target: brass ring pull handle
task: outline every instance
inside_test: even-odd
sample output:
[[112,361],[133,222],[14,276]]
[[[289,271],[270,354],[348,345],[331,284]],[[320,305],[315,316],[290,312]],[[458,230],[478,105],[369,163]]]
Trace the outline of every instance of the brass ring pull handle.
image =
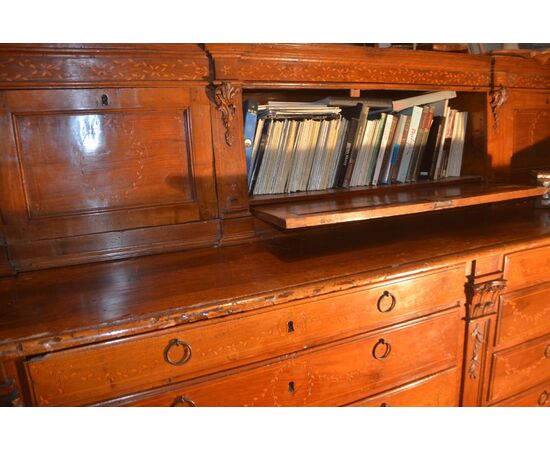
[[[391,351],[391,345],[383,339],[381,338],[374,346],[372,352],[373,357],[378,360],[382,360],[386,358],[390,355]],[[383,347],[383,352],[381,355],[379,350],[377,350],[381,347]]]
[[181,404],[182,406],[195,407],[197,406],[193,401],[189,399],[182,395],[176,398],[171,406],[175,407]]
[[544,351],[544,355],[546,358],[550,358],[550,344],[548,345],[547,345]]
[[[395,308],[396,304],[396,299],[394,295],[387,291],[384,291],[382,295],[383,296],[380,296],[377,302],[377,308],[380,312],[385,313],[392,311]],[[386,297],[390,297],[391,299],[391,304],[385,309],[383,309],[383,304],[382,306],[383,301]]]
[[541,406],[545,405],[548,401],[550,397],[550,394],[545,390],[544,390],[539,397],[538,402],[539,405]]
[[[179,366],[183,365],[189,361],[192,355],[192,351],[191,347],[188,343],[181,341],[177,339],[172,339],[165,348],[164,353],[164,357],[165,361],[172,365]],[[170,352],[173,347],[183,347],[184,350],[183,354],[179,360],[175,360],[170,357]]]

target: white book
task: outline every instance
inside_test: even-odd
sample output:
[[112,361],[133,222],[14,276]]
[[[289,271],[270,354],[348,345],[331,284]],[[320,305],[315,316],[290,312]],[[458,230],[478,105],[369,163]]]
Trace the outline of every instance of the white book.
[[392,141],[389,150],[391,154],[389,162],[385,168],[379,179],[380,182],[386,184],[390,182],[390,176],[391,170],[396,161],[397,155],[405,128],[405,126],[407,119],[406,115],[401,114],[399,117],[395,133]]
[[273,155],[273,159],[270,171],[268,175],[268,179],[266,183],[265,193],[270,194],[275,193],[275,187],[277,183],[281,168],[285,150],[289,134],[290,124],[290,120],[285,120],[283,124],[283,128],[280,140],[278,146]]
[[437,91],[421,95],[393,101],[393,111],[398,112],[414,106],[425,105],[429,103],[434,103],[439,101],[456,97],[456,91]]
[[304,157],[307,150],[307,144],[308,144],[311,131],[312,120],[305,120],[302,124],[301,133],[297,142],[294,153],[294,159],[291,168],[291,174],[290,174],[286,192],[296,192],[299,179],[299,173],[302,166]]
[[372,142],[372,146],[370,147],[369,152],[367,156],[367,166],[366,172],[362,178],[362,185],[368,185],[371,183],[374,172],[376,161],[381,145],[382,136],[384,131],[387,115],[386,113],[382,113],[380,118],[379,123],[375,131],[375,135]]
[[390,151],[390,142],[388,142],[390,138],[390,133],[394,120],[397,120],[395,116],[391,115],[388,115],[385,123],[379,152],[377,156],[376,163],[373,175],[372,181],[372,185],[377,185],[385,156],[388,151]]
[[320,129],[315,148],[315,151],[307,186],[307,190],[317,190],[318,182],[319,180],[320,170],[323,160],[326,147],[326,142],[330,125],[330,121],[323,120],[321,122]]
[[406,181],[416,138],[421,117],[423,112],[423,108],[413,105],[410,125],[408,131],[406,142],[404,148],[400,166],[398,171],[397,180],[399,182],[404,182]]
[[378,121],[376,120],[369,120],[367,123],[364,135],[362,141],[360,142],[358,151],[354,165],[352,174],[350,180],[349,187],[355,187],[359,185],[361,172],[363,173],[364,166],[366,163],[366,154],[370,145],[371,145],[374,134],[374,131],[377,125]]
[[321,128],[321,121],[312,121],[312,130],[307,150],[304,155],[304,162],[302,168],[301,175],[299,181],[299,191],[306,191],[312,166],[314,156]]
[[292,162],[300,122],[293,120],[290,121],[288,135],[283,152],[283,156],[278,171],[276,184],[273,189],[274,193],[284,193],[289,173],[290,166]]
[[260,165],[258,169],[258,173],[253,191],[254,195],[264,194],[265,182],[273,154],[278,145],[278,141],[280,137],[280,132],[282,129],[282,123],[278,121],[275,121],[269,131],[269,133]]
[[329,179],[332,168],[332,164],[337,143],[339,135],[339,131],[341,126],[341,122],[342,121],[338,120],[331,121],[328,134],[324,162],[323,160],[320,179],[318,186],[318,189],[327,189],[329,186]]
[[460,176],[462,163],[463,153],[465,141],[465,137],[467,118],[468,112],[459,112],[457,115],[457,128],[456,133],[453,133],[453,139],[447,172],[447,176]]

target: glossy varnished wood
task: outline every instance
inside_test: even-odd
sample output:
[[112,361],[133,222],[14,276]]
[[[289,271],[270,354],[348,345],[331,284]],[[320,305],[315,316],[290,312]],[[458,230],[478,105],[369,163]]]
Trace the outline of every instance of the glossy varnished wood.
[[[133,406],[172,406],[178,397],[183,396],[199,406],[340,406],[360,397],[389,387],[399,379],[411,380],[456,363],[458,350],[457,341],[460,332],[456,317],[459,309],[417,322],[410,322],[405,325],[331,346],[320,348],[254,369],[203,383],[167,389],[160,392],[152,392],[120,402]],[[378,360],[373,357],[373,350],[381,338],[391,343],[392,349],[386,359]]]
[[450,369],[437,373],[413,382],[353,403],[347,406],[364,407],[444,407],[458,406],[459,402],[456,386],[459,384],[460,374],[456,367],[451,367]]
[[[156,227],[171,226],[217,218],[217,210],[213,168],[213,158],[209,124],[210,104],[204,88],[135,88],[131,89],[112,89],[13,91],[0,92],[3,107],[0,122],[3,130],[12,140],[2,140],[0,167],[3,181],[1,195],[5,220],[5,234],[16,268],[33,268],[71,263],[75,260],[99,259],[99,252],[109,250],[109,256],[128,256],[137,251],[130,235],[141,228],[142,252],[147,244],[152,251],[159,243]],[[122,233],[132,229],[117,239],[108,233]],[[204,235],[210,234],[206,225]]]
[[206,48],[216,61],[215,76],[218,80],[231,79],[244,80],[247,85],[258,83],[299,83],[303,84],[320,83],[360,83],[405,85],[412,86],[440,85],[478,87],[488,87],[490,83],[490,58],[483,56],[470,56],[445,53],[438,53],[436,58],[433,53],[420,51],[413,52],[393,49],[386,50],[347,45],[269,44],[208,44]]
[[273,205],[262,205],[253,207],[251,212],[259,218],[284,229],[300,228],[347,222],[376,219],[388,217],[464,207],[482,204],[540,196],[546,192],[546,188],[542,187],[515,186],[511,185],[492,185],[468,183],[464,185],[444,186],[424,186],[414,187],[406,186],[400,191],[390,191],[385,193],[362,191],[353,196],[345,196],[328,199],[313,200]]
[[546,283],[511,293],[502,295],[500,300],[497,335],[495,344],[500,348],[504,348],[510,346],[550,333],[550,284]]
[[304,235],[290,236],[266,242],[137,258],[129,260],[46,270],[0,279],[0,342],[2,351],[32,354],[111,338],[239,312],[320,294],[337,292],[431,269],[436,269],[485,255],[534,247],[550,241],[550,223],[544,211],[535,212],[529,207],[492,213],[449,214],[426,221],[425,217],[413,216],[389,224],[374,222]]
[[[376,328],[423,314],[460,305],[464,267],[460,265],[452,269],[383,285],[367,290],[359,290],[339,296],[326,296],[320,300],[274,309],[268,311],[210,323],[184,326],[173,330],[55,353],[29,361],[26,365],[33,387],[35,397],[38,404],[66,403],[71,404],[124,394],[134,389],[143,389],[161,385],[167,382],[191,378],[244,364],[252,361],[280,355]],[[168,362],[164,353],[175,339],[180,342],[168,355],[173,352],[176,359],[189,351],[189,360],[179,366]]]
[[501,402],[495,404],[492,406],[513,407],[550,407],[550,383],[548,381]]
[[492,364],[489,390],[488,395],[488,400],[492,402],[496,402],[527,389],[532,386],[541,382],[548,378],[550,373],[550,335],[546,335],[519,345],[515,347],[495,353],[492,357],[491,365]]
[[528,251],[522,251],[505,255],[504,260],[505,267],[504,276],[509,280],[507,284],[507,290],[510,291],[544,283],[550,281],[550,247],[542,247]]

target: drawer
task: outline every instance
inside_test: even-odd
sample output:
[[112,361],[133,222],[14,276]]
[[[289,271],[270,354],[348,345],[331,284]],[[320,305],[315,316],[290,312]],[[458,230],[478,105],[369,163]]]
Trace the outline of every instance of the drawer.
[[512,293],[501,295],[498,319],[498,323],[496,343],[497,347],[506,347],[518,344],[537,337],[550,333],[550,282],[544,285],[512,292]]
[[538,407],[536,406],[546,407],[550,407],[550,381],[549,381],[534,388],[492,406],[515,407]]
[[[384,331],[350,339],[296,354],[266,365],[216,379],[192,384],[181,384],[105,403],[105,405],[150,406],[192,405],[201,406],[337,406],[346,404],[375,392],[422,377],[456,363],[461,322],[458,307],[455,311],[440,314],[436,317],[392,327]],[[456,390],[458,381],[456,377],[452,388]]]
[[450,269],[336,296],[329,295],[287,306],[270,308],[262,312],[250,313],[231,319],[223,319],[183,326],[179,328],[50,354],[29,360],[26,364],[36,405],[61,405],[89,403],[204,375],[292,352],[338,338],[346,337],[434,311],[456,306],[461,301],[464,270],[462,265]]
[[498,352],[493,355],[490,382],[489,401],[498,401],[525,390],[541,382],[550,377],[550,334],[543,337],[526,343],[510,349]]
[[505,255],[504,264],[504,277],[508,280],[507,285],[507,290],[510,291],[539,284],[550,281],[550,246],[547,246],[539,248],[513,253]]
[[450,369],[437,373],[413,382],[367,398],[348,406],[368,406],[372,407],[389,406],[403,407],[407,406],[414,407],[441,406],[458,406],[458,387],[460,382],[458,369],[452,366]]

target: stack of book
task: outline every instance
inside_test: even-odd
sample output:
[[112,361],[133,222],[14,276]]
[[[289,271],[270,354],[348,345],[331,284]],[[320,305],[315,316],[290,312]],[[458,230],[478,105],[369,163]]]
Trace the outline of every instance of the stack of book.
[[245,146],[247,161],[249,192],[255,195],[300,192],[340,187],[344,188],[382,184],[414,182],[423,179],[436,180],[447,177],[460,176],[467,119],[467,113],[449,109],[448,101],[457,95],[452,91],[440,91],[400,100],[374,99],[328,98],[313,103],[297,102],[269,102],[264,106],[251,101],[245,104]]

